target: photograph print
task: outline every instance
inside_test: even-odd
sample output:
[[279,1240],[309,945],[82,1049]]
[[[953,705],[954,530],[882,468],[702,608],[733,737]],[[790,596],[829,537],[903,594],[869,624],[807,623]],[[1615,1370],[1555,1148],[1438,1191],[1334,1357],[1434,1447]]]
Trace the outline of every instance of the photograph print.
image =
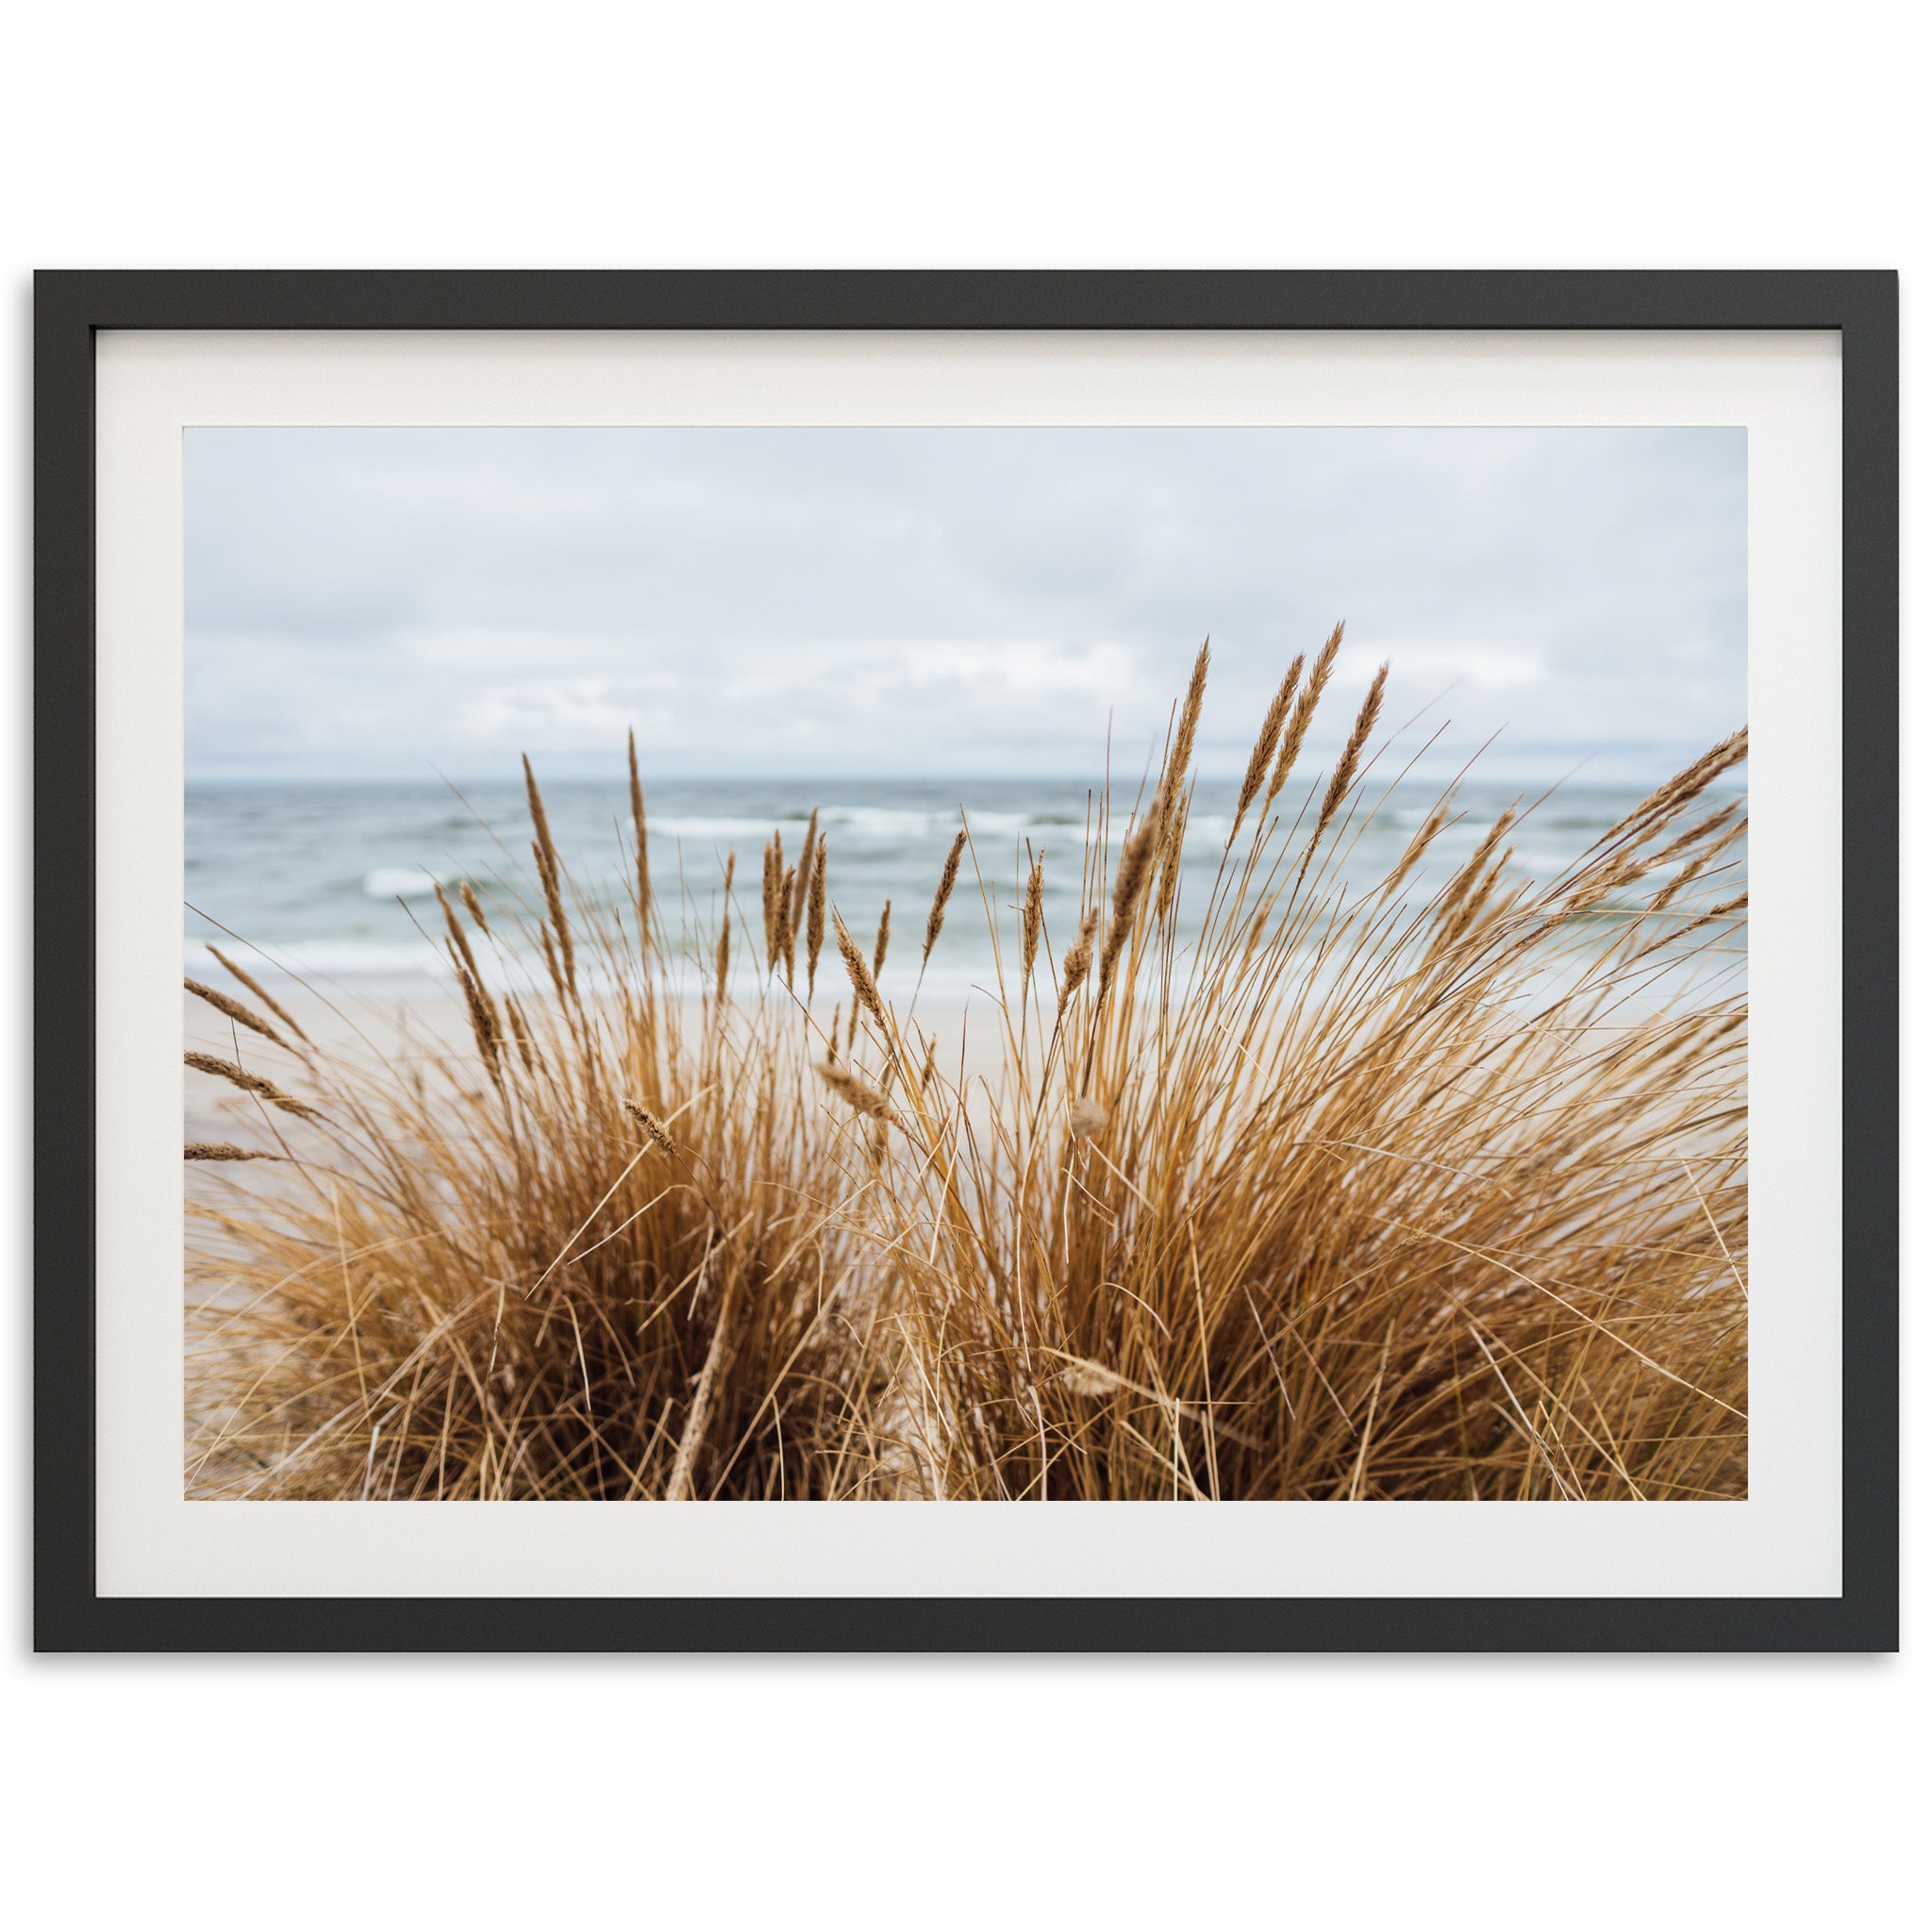
[[192,428],[186,433],[185,1494],[198,1500],[1693,1502],[1747,1495],[1746,440],[1741,428],[933,427]]

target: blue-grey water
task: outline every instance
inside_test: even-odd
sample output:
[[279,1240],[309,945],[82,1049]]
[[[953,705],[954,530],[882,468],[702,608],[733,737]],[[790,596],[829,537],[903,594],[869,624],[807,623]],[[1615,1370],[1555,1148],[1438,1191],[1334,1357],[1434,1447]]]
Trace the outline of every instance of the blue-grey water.
[[[290,974],[348,991],[409,996],[447,984],[432,886],[468,880],[487,908],[533,902],[527,811],[520,784],[482,783],[460,790],[428,782],[239,782],[192,784],[186,797],[186,970],[199,976],[210,971],[206,943],[246,942],[253,972]],[[735,900],[740,924],[739,970],[748,984],[762,962],[759,913],[760,849],[775,828],[794,859],[812,808],[827,841],[829,894],[869,953],[882,901],[892,899],[894,937],[884,983],[891,998],[910,991],[934,883],[962,813],[989,895],[1008,935],[1030,852],[1045,852],[1049,943],[1063,949],[1076,924],[1081,855],[1095,803],[1085,782],[1041,778],[947,778],[662,780],[647,790],[654,890],[675,926],[677,906],[708,933],[714,930],[726,852],[737,852]],[[563,782],[544,788],[556,840],[577,878],[615,896],[631,877],[629,810],[623,784]],[[1518,874],[1554,874],[1627,811],[1648,786],[1568,781],[1511,834]],[[1352,894],[1382,879],[1440,794],[1440,785],[1370,783],[1339,846],[1339,880]],[[926,998],[959,998],[990,981],[992,952],[970,858],[926,975]],[[1183,864],[1183,935],[1196,927],[1228,834],[1235,783],[1203,778],[1197,788]],[[1409,891],[1424,893],[1469,853],[1500,810],[1543,787],[1465,781],[1457,794],[1460,820],[1440,836]],[[1276,815],[1291,823],[1304,803],[1305,784],[1277,800]]]

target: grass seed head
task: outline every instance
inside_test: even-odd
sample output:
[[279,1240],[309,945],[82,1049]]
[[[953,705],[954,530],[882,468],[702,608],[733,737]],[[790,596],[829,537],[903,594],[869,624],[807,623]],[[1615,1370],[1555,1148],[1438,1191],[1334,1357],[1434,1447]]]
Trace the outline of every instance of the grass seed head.
[[1316,841],[1327,827],[1355,779],[1363,748],[1379,716],[1390,666],[1386,661],[1378,669],[1360,708],[1342,754],[1336,766],[1324,797],[1315,835]]
[[853,1011],[853,1024],[856,1028],[858,1008],[861,1005],[882,1030],[888,1029],[886,1011],[871,971],[835,907],[833,914],[835,939],[856,995]]
[[1135,913],[1145,889],[1164,834],[1164,825],[1158,815],[1149,815],[1130,832],[1123,847],[1113,892],[1112,912],[1102,953],[1100,992],[1103,998],[1111,986],[1119,958],[1133,928]]
[[647,1108],[626,1098],[622,1103],[625,1110],[644,1134],[649,1141],[667,1157],[676,1158],[677,1149],[664,1123]]
[[890,1108],[883,1095],[860,1078],[835,1064],[822,1063],[815,1067],[818,1077],[858,1113],[867,1118],[883,1122],[890,1119]]
[[922,963],[928,959],[943,925],[947,906],[956,885],[962,853],[968,836],[963,826],[954,839],[943,865],[925,927]]
[[562,895],[562,871],[541,794],[527,755],[523,759],[528,808],[536,836],[532,848],[550,924],[553,928],[565,989],[574,997],[576,991],[574,940]]
[[280,1161],[286,1158],[264,1150],[243,1148],[231,1142],[187,1142],[184,1147],[184,1160],[202,1162],[233,1162],[258,1160]]
[[184,978],[185,989],[239,1024],[288,1051],[292,1051],[272,1026],[228,996],[192,978]]
[[1068,950],[1063,961],[1058,1010],[1063,1015],[1087,977],[1092,962],[1094,939],[1099,914],[1097,908],[1090,908],[1083,918],[1078,935]]
[[816,972],[824,935],[827,856],[824,841],[819,840],[813,860],[808,904],[807,934],[808,1003],[815,989]]
[[184,1054],[184,1064],[190,1068],[222,1079],[281,1110],[305,1120],[315,1120],[321,1117],[313,1107],[290,1095],[268,1080],[248,1071],[237,1064],[201,1052],[192,1051]]
[[795,873],[794,895],[791,906],[791,921],[794,930],[802,930],[806,919],[809,889],[815,872],[819,811],[815,806],[810,814]]
[[1238,795],[1237,808],[1226,843],[1230,850],[1243,820],[1267,777],[1304,666],[1304,656],[1297,653],[1264,715]]
[[257,998],[296,1038],[308,1044],[308,1036],[291,1014],[274,999],[260,984],[219,949],[210,944],[207,950],[232,976]]
[[1311,722],[1331,675],[1345,627],[1339,622],[1317,656],[1307,683],[1295,702],[1288,726],[1284,732],[1267,791],[1266,806],[1272,806],[1296,763]]
[[[645,804],[641,779],[634,731],[627,733],[627,751],[629,799],[633,823],[637,910],[642,945],[647,952],[650,944],[652,894]],[[477,912],[478,923],[482,924],[481,914]]]
[[1197,655],[1180,712],[1176,732],[1165,770],[1155,816],[1164,819],[1171,813],[1179,797],[1191,762],[1203,704],[1210,659],[1209,642],[1205,640]]
[[1027,882],[1022,914],[1022,988],[1031,981],[1043,922],[1043,879],[1044,851],[1034,857]]

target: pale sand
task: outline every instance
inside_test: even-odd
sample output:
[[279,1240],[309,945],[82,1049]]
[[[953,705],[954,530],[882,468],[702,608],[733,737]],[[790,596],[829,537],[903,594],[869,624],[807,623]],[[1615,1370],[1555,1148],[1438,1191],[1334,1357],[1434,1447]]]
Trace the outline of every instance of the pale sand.
[[[318,995],[276,991],[276,998],[314,1044],[329,1054],[396,1064],[426,1053],[472,1051],[467,1015],[460,1001],[445,995],[414,1000],[343,1000],[336,1008]],[[237,1062],[300,1098],[305,1091],[302,1060],[230,1020],[195,996],[183,992],[184,1048]],[[213,1076],[184,1069],[184,1139],[263,1145],[263,1110],[258,1103]],[[220,989],[252,1010],[262,1010],[243,988],[225,984]],[[261,1017],[283,1031],[272,1014]]]
[[[318,994],[275,990],[276,998],[315,1045],[329,1055],[401,1067],[412,1059],[453,1058],[458,1071],[480,1074],[465,1005],[453,995],[432,993],[411,998],[345,998],[332,1004]],[[299,1098],[306,1092],[302,1061],[184,992],[184,1049],[236,1061]],[[184,1069],[184,1140],[272,1146],[261,1104],[204,1072]],[[997,1077],[1003,1058],[1003,1029],[996,1010],[977,1000],[967,1012],[918,1014],[923,1029],[936,1036],[939,1069],[955,1085]],[[240,987],[225,985],[219,989],[258,1011],[258,1003]],[[814,1010],[829,1021],[832,1003],[823,985]],[[701,1023],[697,1002],[686,1002],[686,1016],[693,1033]],[[238,1174],[231,1163],[209,1171]],[[287,1125],[286,1116],[273,1115],[272,1121]]]

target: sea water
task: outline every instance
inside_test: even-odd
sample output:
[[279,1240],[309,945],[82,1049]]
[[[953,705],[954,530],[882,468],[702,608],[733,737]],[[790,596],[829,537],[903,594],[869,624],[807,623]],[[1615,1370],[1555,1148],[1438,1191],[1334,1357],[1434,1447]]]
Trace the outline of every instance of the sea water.
[[[1083,850],[1105,830],[1116,853],[1132,799],[1116,791],[1110,824],[1101,798],[1085,781],[1041,778],[664,779],[646,788],[653,891],[669,931],[689,931],[691,991],[708,977],[727,855],[736,853],[734,984],[749,993],[762,971],[761,851],[775,830],[794,863],[813,808],[828,852],[828,894],[869,957],[883,903],[891,899],[892,939],[882,986],[889,999],[910,995],[935,886],[953,837],[964,825],[971,841],[921,997],[957,1004],[995,983],[990,917],[999,923],[1009,971],[1017,956],[1017,909],[1033,856],[1045,855],[1047,944],[1058,956],[1077,929]],[[409,998],[448,989],[434,889],[469,882],[489,913],[538,906],[527,808],[521,783],[415,781],[192,782],[186,794],[185,962],[194,977],[213,973],[207,945],[242,946],[250,971],[355,993]],[[1454,813],[1403,893],[1419,904],[1467,857],[1506,806],[1533,807],[1509,835],[1514,877],[1555,877],[1633,807],[1648,783],[1522,782],[1463,781]],[[1441,784],[1370,777],[1324,844],[1327,885],[1353,901],[1380,884],[1442,793]],[[547,783],[543,796],[556,842],[579,887],[628,911],[634,866],[628,801],[623,781]],[[1196,785],[1184,851],[1180,900],[1183,946],[1198,932],[1233,824],[1237,781],[1203,777]],[[1320,774],[1290,785],[1269,814],[1280,823],[1274,849],[1295,851],[1319,802]],[[828,937],[819,982],[845,991]],[[1741,846],[1724,882],[1741,891]],[[1252,811],[1236,848],[1236,863],[1249,844]]]

